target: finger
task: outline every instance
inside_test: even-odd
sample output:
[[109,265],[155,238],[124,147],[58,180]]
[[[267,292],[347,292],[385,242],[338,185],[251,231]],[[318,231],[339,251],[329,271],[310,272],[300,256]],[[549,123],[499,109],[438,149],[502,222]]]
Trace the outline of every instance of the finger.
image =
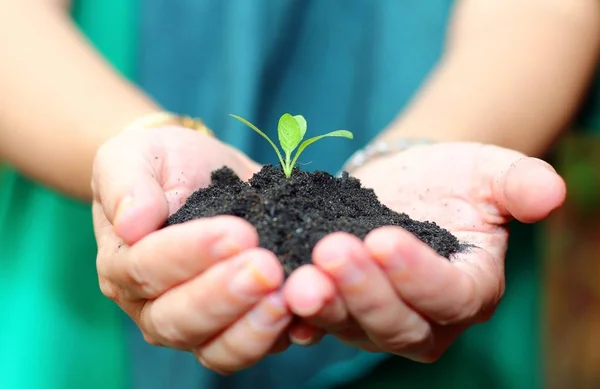
[[566,196],[566,185],[564,181],[548,163],[536,158],[523,158],[513,163],[508,170],[501,172],[494,180],[494,191],[497,202],[501,211],[511,215],[518,220],[524,223],[533,223],[544,219],[553,211],[562,205]]
[[251,366],[264,357],[275,344],[292,319],[292,314],[288,311],[283,297],[277,292],[270,295],[259,303],[247,314],[209,343],[199,348],[194,352],[199,361],[207,368],[224,374],[228,374]]
[[[487,258],[483,252],[477,258],[478,266],[466,261],[451,262],[440,256],[427,245],[410,233],[398,227],[383,227],[370,232],[365,239],[365,246],[384,272],[399,295],[412,307],[422,314],[439,324],[447,324],[477,321],[496,306],[504,290],[504,280],[501,269],[494,266],[491,258]],[[474,253],[480,253],[479,249],[472,249]]]
[[319,343],[325,334],[325,331],[321,328],[319,328],[303,320],[297,320],[291,324],[288,330],[288,335],[291,342],[297,345],[306,347],[314,345]]
[[286,281],[283,289],[288,305],[293,313],[306,321],[316,327],[325,329],[329,332],[333,332],[340,329],[345,326],[349,318],[349,313],[342,298],[337,291],[334,281],[325,273],[314,265],[304,265],[295,270]]
[[258,235],[253,227],[241,219],[230,216],[219,216],[200,219],[181,224],[170,226],[147,236],[130,248],[126,256],[114,256],[109,260],[102,264],[101,274],[126,290],[129,298],[154,299],[173,287],[198,275],[216,263],[248,249],[258,247]]
[[[291,310],[303,320],[291,326],[289,332],[293,343],[300,345],[313,345],[323,334],[315,333],[318,329],[322,329],[348,344],[358,347],[365,348],[365,343],[372,345],[366,334],[350,316],[344,301],[336,289],[334,281],[320,269],[313,265],[304,265],[293,272],[287,280],[284,286],[284,294]],[[317,298],[315,291],[319,291]],[[306,285],[312,285],[308,289]],[[319,301],[315,305],[314,301]]]
[[291,310],[297,315],[303,317],[309,317],[315,314],[323,308],[325,304],[332,300],[336,297],[337,293],[335,285],[320,269],[313,265],[303,265],[290,274],[284,286],[284,295]]
[[140,315],[141,327],[168,347],[184,349],[200,345],[230,325],[242,316],[264,297],[280,287],[284,279],[283,269],[276,256],[267,250],[257,248],[246,251],[231,259],[217,264],[195,278],[169,290],[157,299],[146,303]]
[[109,222],[114,225],[117,233],[127,244],[132,244],[144,236],[160,227],[168,216],[169,209],[167,200],[159,181],[160,166],[161,160],[153,158],[144,149],[143,140],[126,135],[121,135],[109,141],[99,149],[94,162],[92,184],[95,200],[100,203]]
[[354,319],[369,336],[374,343],[386,350],[401,350],[410,345],[422,344],[425,348],[427,342],[431,341],[431,329],[427,321],[411,309],[401,300],[383,272],[371,258],[363,243],[355,236],[344,233],[335,233],[326,237],[317,244],[314,250],[313,262],[322,269],[334,280],[346,306]]
[[291,344],[289,337],[286,333],[282,333],[269,351],[269,354],[277,354],[282,352],[288,349]]

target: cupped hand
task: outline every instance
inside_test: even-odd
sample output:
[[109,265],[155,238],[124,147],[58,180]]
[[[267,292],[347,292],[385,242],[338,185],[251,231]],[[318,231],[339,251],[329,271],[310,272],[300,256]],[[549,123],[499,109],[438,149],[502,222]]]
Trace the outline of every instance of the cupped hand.
[[447,143],[414,147],[406,151],[372,161],[354,172],[364,186],[374,189],[382,203],[417,220],[434,222],[453,233],[461,242],[471,246],[447,260],[409,232],[397,227],[382,227],[371,232],[363,241],[344,233],[334,233],[324,238],[313,250],[313,264],[298,268],[286,282],[284,293],[291,310],[306,321],[289,330],[316,337],[323,329],[345,342],[369,351],[386,352],[422,362],[434,362],[466,328],[490,318],[505,291],[504,262],[508,239],[507,223],[513,219],[526,223],[541,221],[564,202],[566,192],[565,184],[550,165],[543,161],[500,147],[469,143]]
[[98,247],[97,266],[102,293],[117,303],[138,325],[149,343],[193,352],[203,365],[220,373],[230,373],[254,364],[269,352],[281,346],[282,336],[291,320],[291,315],[279,290],[283,282],[283,269],[276,257],[271,253],[258,247],[258,237],[254,228],[240,219],[227,216],[208,218],[162,228],[168,215],[176,211],[195,190],[209,184],[211,172],[225,165],[231,168],[243,179],[248,179],[259,167],[240,152],[210,137],[179,127],[165,127],[121,134],[106,143],[99,151],[95,160],[93,175],[93,220]]

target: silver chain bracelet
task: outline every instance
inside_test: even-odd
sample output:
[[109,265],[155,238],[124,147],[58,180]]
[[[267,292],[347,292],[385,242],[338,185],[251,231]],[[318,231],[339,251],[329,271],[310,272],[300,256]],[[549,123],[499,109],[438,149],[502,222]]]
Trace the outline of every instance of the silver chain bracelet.
[[414,146],[432,144],[437,142],[430,139],[422,138],[408,138],[404,139],[399,139],[391,141],[379,141],[369,144],[364,148],[358,150],[351,156],[343,166],[342,170],[338,175],[340,177],[343,171],[350,172],[377,158],[396,153],[401,152]]

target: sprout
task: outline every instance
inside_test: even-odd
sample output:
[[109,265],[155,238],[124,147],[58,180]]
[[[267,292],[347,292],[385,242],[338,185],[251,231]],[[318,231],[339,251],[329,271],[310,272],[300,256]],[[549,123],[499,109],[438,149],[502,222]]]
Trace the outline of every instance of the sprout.
[[[230,115],[248,126],[262,136],[271,144],[277,155],[285,175],[288,179],[290,177],[298,158],[307,146],[325,137],[341,137],[353,139],[353,134],[345,130],[338,130],[322,135],[310,138],[302,142],[307,130],[307,122],[302,115],[291,116],[288,112],[279,118],[278,129],[278,136],[281,147],[286,157],[284,158],[274,142],[263,132],[251,123],[241,117],[234,115]],[[293,158],[291,153],[298,148]]]

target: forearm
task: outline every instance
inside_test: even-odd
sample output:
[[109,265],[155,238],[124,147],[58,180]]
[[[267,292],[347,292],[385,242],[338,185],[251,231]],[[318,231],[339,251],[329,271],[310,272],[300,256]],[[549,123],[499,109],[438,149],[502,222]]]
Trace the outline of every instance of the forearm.
[[56,1],[0,0],[0,45],[3,49],[3,55],[0,61],[0,160],[6,160],[30,177],[66,194],[89,200],[91,196],[90,184],[92,162],[96,151],[102,143],[134,118],[159,109],[156,105],[114,71],[79,33],[63,8]]
[[596,67],[600,45],[600,2],[593,0],[562,1],[520,0],[462,0],[457,6],[451,26],[447,47],[438,67],[407,109],[381,137],[385,139],[400,137],[427,137],[444,141],[472,141],[490,143],[518,150],[530,155],[538,155],[544,152],[565,127],[576,110]]

